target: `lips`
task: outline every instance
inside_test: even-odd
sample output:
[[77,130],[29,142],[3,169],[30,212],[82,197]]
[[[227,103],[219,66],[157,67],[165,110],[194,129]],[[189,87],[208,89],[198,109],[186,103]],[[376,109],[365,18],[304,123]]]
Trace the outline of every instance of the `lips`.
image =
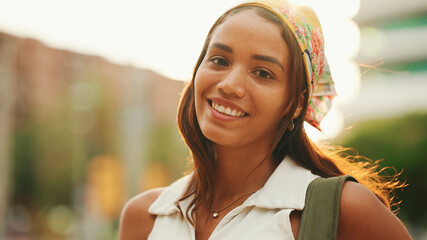
[[228,103],[222,100],[217,99],[213,99],[208,101],[210,105],[210,106],[218,112],[225,115],[235,117],[243,117],[249,115],[246,113],[240,108],[231,103]]

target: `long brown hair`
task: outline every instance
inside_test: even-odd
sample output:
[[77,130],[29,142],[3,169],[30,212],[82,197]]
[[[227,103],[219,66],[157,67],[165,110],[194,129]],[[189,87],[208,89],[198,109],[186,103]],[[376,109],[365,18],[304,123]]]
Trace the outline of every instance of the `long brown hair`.
[[[334,148],[319,147],[309,139],[303,127],[304,120],[309,100],[305,72],[302,58],[297,43],[289,29],[285,25],[282,20],[268,10],[261,7],[251,6],[244,6],[235,8],[225,13],[215,22],[206,39],[201,53],[196,64],[191,82],[187,84],[183,91],[178,109],[177,120],[179,129],[183,138],[190,150],[193,163],[193,174],[188,187],[181,200],[195,195],[185,215],[193,225],[197,208],[202,205],[212,208],[215,157],[212,142],[203,135],[199,126],[195,109],[194,82],[197,71],[205,56],[212,36],[216,28],[230,16],[245,10],[250,10],[280,27],[283,38],[289,46],[292,60],[290,64],[290,78],[288,100],[290,107],[289,111],[280,121],[274,143],[271,150],[274,161],[278,164],[287,155],[312,172],[322,177],[330,177],[348,174],[353,176],[362,184],[371,190],[382,202],[386,206],[390,208],[392,204],[391,190],[402,185],[394,178],[389,181],[378,173],[378,165],[368,161],[358,161],[363,157],[346,155],[346,149],[338,147]],[[293,131],[286,130],[299,103],[301,93],[304,94],[303,108],[300,115],[294,121],[295,126]]]

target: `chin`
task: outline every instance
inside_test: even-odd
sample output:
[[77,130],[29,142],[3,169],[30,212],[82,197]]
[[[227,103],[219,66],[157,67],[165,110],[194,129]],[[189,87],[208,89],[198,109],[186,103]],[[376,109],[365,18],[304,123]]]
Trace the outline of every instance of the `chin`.
[[241,140],[243,139],[247,139],[242,137],[237,138],[235,135],[219,133],[217,132],[208,132],[205,134],[204,132],[204,136],[212,142],[213,144],[222,146],[233,147],[239,147],[245,144],[246,143]]
[[202,132],[205,137],[215,144],[222,145],[234,145],[237,143],[233,144],[233,137],[228,134],[224,134],[224,131],[221,131],[215,130],[211,128],[204,128],[200,130],[202,131]]

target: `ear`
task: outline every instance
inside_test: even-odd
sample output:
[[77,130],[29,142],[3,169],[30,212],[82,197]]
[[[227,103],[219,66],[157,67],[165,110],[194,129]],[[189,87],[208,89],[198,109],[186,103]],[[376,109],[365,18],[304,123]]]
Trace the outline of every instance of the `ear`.
[[304,90],[300,95],[299,97],[298,106],[295,112],[293,117],[295,118],[299,117],[303,108],[304,99],[304,97],[305,99],[304,94],[306,90]]

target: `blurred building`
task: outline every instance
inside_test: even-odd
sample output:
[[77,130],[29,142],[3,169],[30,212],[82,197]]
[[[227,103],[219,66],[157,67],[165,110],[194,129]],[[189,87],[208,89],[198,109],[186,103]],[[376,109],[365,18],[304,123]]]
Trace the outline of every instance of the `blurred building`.
[[427,34],[427,1],[419,0],[402,1],[398,0],[361,0],[360,9],[354,20],[360,26],[361,40],[360,50],[356,60],[361,66],[362,77],[360,90],[358,96],[351,102],[341,107],[347,122],[351,124],[356,120],[362,120],[391,117],[418,111],[427,112],[427,94],[425,94],[427,87]]
[[[340,141],[344,141],[344,145],[357,149],[358,154],[369,157],[374,160],[380,159],[381,167],[390,167],[402,172],[399,178],[409,185],[402,190],[396,191],[397,199],[401,200],[399,217],[405,223],[414,239],[427,239],[427,210],[424,203],[426,194],[426,175],[427,133],[426,129],[427,109],[427,1],[421,0],[410,0],[406,1],[392,0],[360,0],[360,10],[353,20],[360,26],[360,49],[355,61],[360,64],[361,74],[361,82],[358,95],[351,101],[340,107],[345,117],[346,127],[350,127],[352,131],[343,131]],[[394,174],[391,170],[388,174]]]
[[[154,163],[171,161],[179,159],[179,151],[167,146],[168,142],[179,142],[179,135],[176,128],[175,115],[183,82],[166,78],[152,71],[114,64],[100,58],[52,48],[32,39],[22,39],[0,32],[0,219],[0,235],[5,230],[10,238],[27,234],[38,235],[45,239],[62,239],[48,234],[69,235],[76,239],[108,239],[96,232],[110,228],[117,219],[124,202],[145,188],[154,186],[145,175],[152,164],[159,175],[168,175],[168,171]],[[153,140],[165,142],[161,150],[153,149]],[[169,184],[167,176],[156,176],[158,184]],[[182,169],[171,164],[175,171]]]

